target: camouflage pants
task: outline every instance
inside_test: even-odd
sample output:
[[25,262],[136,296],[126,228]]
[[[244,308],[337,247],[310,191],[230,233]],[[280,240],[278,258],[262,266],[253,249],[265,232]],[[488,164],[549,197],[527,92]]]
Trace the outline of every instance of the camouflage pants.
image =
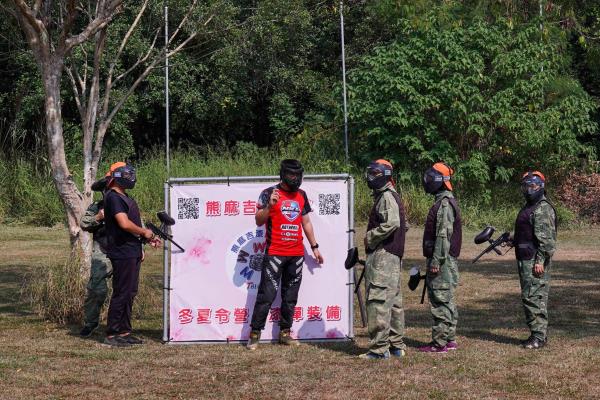
[[388,350],[390,346],[401,349],[407,348],[403,340],[404,330],[404,314],[401,287],[401,258],[389,253],[383,249],[379,249],[367,256],[365,277],[367,288],[367,301],[368,331],[370,339],[370,352],[381,354]]
[[428,275],[426,280],[431,312],[433,318],[432,335],[432,342],[438,346],[445,346],[447,342],[456,340],[456,330],[458,318],[458,311],[455,302],[455,291],[458,285],[459,278],[458,265],[457,260],[452,257],[448,257],[445,262],[440,268],[440,272],[434,276]]
[[544,265],[544,273],[542,277],[538,278],[533,275],[534,259],[527,261],[518,261],[518,268],[520,280],[521,292],[521,298],[527,324],[531,332],[531,334],[541,340],[546,339],[547,335],[548,317],[547,308],[549,288],[551,260],[547,260]]
[[105,301],[108,292],[107,277],[112,271],[111,263],[107,256],[103,253],[97,247],[96,243],[94,243],[94,249],[92,255],[92,259],[90,277],[87,286],[87,295],[84,304],[84,320],[85,326],[93,327],[99,325],[99,319],[102,307]]

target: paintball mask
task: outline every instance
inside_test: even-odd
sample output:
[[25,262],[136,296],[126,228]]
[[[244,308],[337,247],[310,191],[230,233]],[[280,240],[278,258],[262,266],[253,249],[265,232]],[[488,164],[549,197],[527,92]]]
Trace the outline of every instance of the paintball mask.
[[298,190],[302,182],[303,174],[304,170],[301,164],[298,160],[292,159],[286,159],[281,161],[280,168],[280,177],[281,181],[285,183],[289,188],[293,192]]
[[423,186],[425,191],[430,194],[434,194],[441,190],[444,185],[447,190],[453,190],[452,185],[450,182],[451,177],[454,173],[454,170],[446,164],[442,162],[439,162],[434,164],[431,168],[427,169],[424,175],[423,182]]
[[370,163],[367,168],[365,173],[365,177],[367,182],[368,187],[373,190],[377,190],[382,188],[392,179],[392,175],[393,169],[391,163],[383,159],[379,159],[375,161]]
[[135,168],[129,164],[125,164],[114,169],[111,168],[111,177],[115,181],[117,185],[125,189],[133,189],[135,185],[136,181],[136,175]]
[[545,193],[545,177],[541,172],[537,171],[529,171],[522,176],[521,190],[525,198],[528,203],[533,204],[537,203]]

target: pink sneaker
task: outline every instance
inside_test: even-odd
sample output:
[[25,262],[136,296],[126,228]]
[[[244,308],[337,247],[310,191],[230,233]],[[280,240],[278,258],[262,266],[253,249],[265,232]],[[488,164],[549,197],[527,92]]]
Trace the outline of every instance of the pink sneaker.
[[458,349],[458,345],[456,341],[449,341],[446,346],[447,350],[456,350]]
[[433,353],[446,353],[449,351],[448,350],[447,346],[440,347],[432,343],[428,344],[429,345],[419,347],[418,349],[420,352]]

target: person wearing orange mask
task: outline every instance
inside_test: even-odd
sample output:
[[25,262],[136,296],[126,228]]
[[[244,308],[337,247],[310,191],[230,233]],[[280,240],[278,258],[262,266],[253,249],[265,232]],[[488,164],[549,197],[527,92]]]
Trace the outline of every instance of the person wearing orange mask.
[[418,351],[432,353],[444,353],[458,348],[456,340],[456,332],[458,313],[455,301],[455,291],[458,285],[459,274],[457,260],[460,254],[462,239],[461,213],[457,202],[452,193],[453,187],[450,180],[455,171],[444,162],[437,162],[424,173],[423,185],[426,192],[435,196],[435,201],[428,214],[425,225],[423,240],[423,255],[427,261],[427,273],[426,282],[433,320],[432,333],[432,341],[427,345],[420,347]]

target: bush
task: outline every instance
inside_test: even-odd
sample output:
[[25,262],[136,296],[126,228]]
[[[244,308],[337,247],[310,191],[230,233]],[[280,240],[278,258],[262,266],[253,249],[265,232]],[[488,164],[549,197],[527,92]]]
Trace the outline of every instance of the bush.
[[407,21],[400,21],[396,39],[375,48],[348,74],[350,118],[353,123],[353,154],[363,162],[371,158],[386,157],[406,171],[422,170],[433,162],[444,160],[456,168],[455,181],[478,185],[477,192],[491,182],[507,182],[519,172],[532,167],[553,172],[554,177],[561,177],[572,168],[581,166],[581,159],[595,159],[594,146],[586,142],[586,137],[595,135],[598,127],[591,116],[599,109],[597,104],[570,75],[564,56],[566,41],[560,36],[540,41],[537,23],[528,23],[515,27],[508,21],[490,23],[478,20],[468,24],[448,24],[438,21],[434,12],[420,26],[414,27]]
[[582,222],[590,224],[596,224],[600,223],[600,209],[598,206],[598,200],[600,197],[600,174],[596,173],[587,174],[577,173],[572,173],[561,186],[556,189],[556,198],[567,207],[559,207],[559,217],[562,223],[564,217],[566,220],[573,220],[576,215]]
[[74,258],[62,264],[51,266],[45,266],[37,268],[35,273],[29,274],[26,278],[22,293],[24,298],[31,306],[34,312],[46,320],[61,324],[69,324],[80,323],[83,315],[83,304],[85,292],[85,282],[80,273],[80,263],[78,259]]
[[[26,276],[22,290],[22,297],[31,307],[34,312],[44,319],[59,324],[80,324],[83,320],[83,306],[87,291],[86,286],[88,277],[81,277],[79,259],[74,259],[61,264],[50,266],[39,266],[35,272]],[[141,274],[138,293],[134,302],[133,313],[133,318],[142,319],[156,316],[162,312],[162,292],[160,282],[147,275]],[[112,291],[109,278],[109,289],[100,320],[106,321]]]

